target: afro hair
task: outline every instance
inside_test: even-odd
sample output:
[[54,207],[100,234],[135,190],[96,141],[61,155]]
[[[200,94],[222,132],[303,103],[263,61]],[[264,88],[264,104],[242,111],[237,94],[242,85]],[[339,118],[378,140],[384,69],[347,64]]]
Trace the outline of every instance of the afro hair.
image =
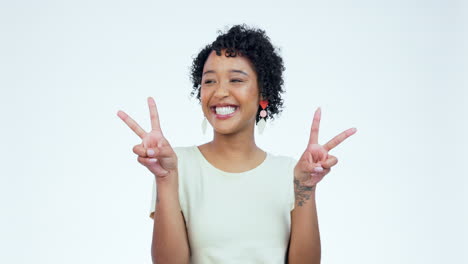
[[[270,39],[263,30],[256,28],[249,27],[244,24],[232,26],[228,31],[224,33],[218,30],[218,36],[214,42],[205,46],[193,60],[191,68],[191,74],[190,78],[194,88],[191,92],[191,96],[196,95],[200,103],[200,92],[203,67],[210,53],[214,50],[218,56],[221,56],[221,50],[227,49],[225,53],[226,57],[236,57],[238,53],[248,58],[254,66],[257,77],[259,92],[268,102],[267,111],[268,113],[267,118],[274,120],[274,116],[280,113],[283,107],[283,100],[280,95],[284,92],[282,87],[284,83],[283,76],[284,66],[283,61],[275,47],[271,44]],[[263,109],[259,106],[256,118],[257,124],[260,119],[259,112]]]

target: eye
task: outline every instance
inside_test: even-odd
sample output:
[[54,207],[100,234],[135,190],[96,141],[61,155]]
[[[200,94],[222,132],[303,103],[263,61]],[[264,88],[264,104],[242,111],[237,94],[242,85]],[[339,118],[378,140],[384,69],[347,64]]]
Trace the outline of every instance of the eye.
[[203,83],[207,84],[213,82],[212,80],[207,80]]
[[234,79],[231,81],[236,82],[237,81],[238,82],[242,82],[242,80],[238,79]]

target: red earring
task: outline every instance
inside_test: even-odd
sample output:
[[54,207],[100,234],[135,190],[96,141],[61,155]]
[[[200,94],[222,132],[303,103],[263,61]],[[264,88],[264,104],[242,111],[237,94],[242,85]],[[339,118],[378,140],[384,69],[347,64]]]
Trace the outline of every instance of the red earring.
[[262,109],[260,113],[260,117],[261,117],[257,125],[260,134],[263,134],[264,129],[266,125],[266,121],[267,112],[265,109],[268,105],[268,100],[261,100],[260,103],[260,105]]
[[261,106],[263,110],[261,110],[260,115],[263,119],[264,118],[267,116],[267,111],[265,109],[268,105],[268,100],[261,100],[260,102],[260,106]]

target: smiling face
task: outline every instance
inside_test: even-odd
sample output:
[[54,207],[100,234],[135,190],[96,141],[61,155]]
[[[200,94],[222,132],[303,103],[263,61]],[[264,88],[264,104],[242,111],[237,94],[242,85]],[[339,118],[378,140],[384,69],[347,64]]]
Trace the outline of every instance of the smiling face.
[[[240,130],[244,130],[250,126],[253,129],[260,100],[257,82],[257,75],[249,59],[243,56],[238,53],[236,57],[226,57],[223,49],[221,56],[216,55],[216,51],[212,51],[205,62],[201,84],[200,98],[204,114],[216,132],[224,134],[234,133]],[[215,107],[220,105],[230,105],[235,106],[235,112],[230,115],[230,111],[234,108],[219,108],[217,113]]]

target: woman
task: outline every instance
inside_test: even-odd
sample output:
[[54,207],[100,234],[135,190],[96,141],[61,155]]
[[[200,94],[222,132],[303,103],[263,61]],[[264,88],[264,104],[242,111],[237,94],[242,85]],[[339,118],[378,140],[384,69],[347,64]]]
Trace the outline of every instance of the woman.
[[152,129],[149,133],[145,131],[122,110],[117,114],[143,141],[132,149],[138,156],[138,161],[149,169],[155,176],[150,214],[154,221],[152,253],[154,263],[320,263],[320,241],[315,203],[315,190],[317,184],[337,162],[337,158],[327,153],[357,130],[347,129],[323,146],[318,144],[318,133],[320,118],[320,107],[315,113],[308,145],[299,160],[266,152],[255,144],[254,131],[255,125],[272,118],[282,110],[283,62],[263,30],[236,25],[203,49],[193,61],[191,78],[193,83],[192,95],[196,94],[207,122],[213,127],[214,136],[212,141],[199,146],[179,147],[172,148],[161,131],[156,104],[152,98],[148,97]]

